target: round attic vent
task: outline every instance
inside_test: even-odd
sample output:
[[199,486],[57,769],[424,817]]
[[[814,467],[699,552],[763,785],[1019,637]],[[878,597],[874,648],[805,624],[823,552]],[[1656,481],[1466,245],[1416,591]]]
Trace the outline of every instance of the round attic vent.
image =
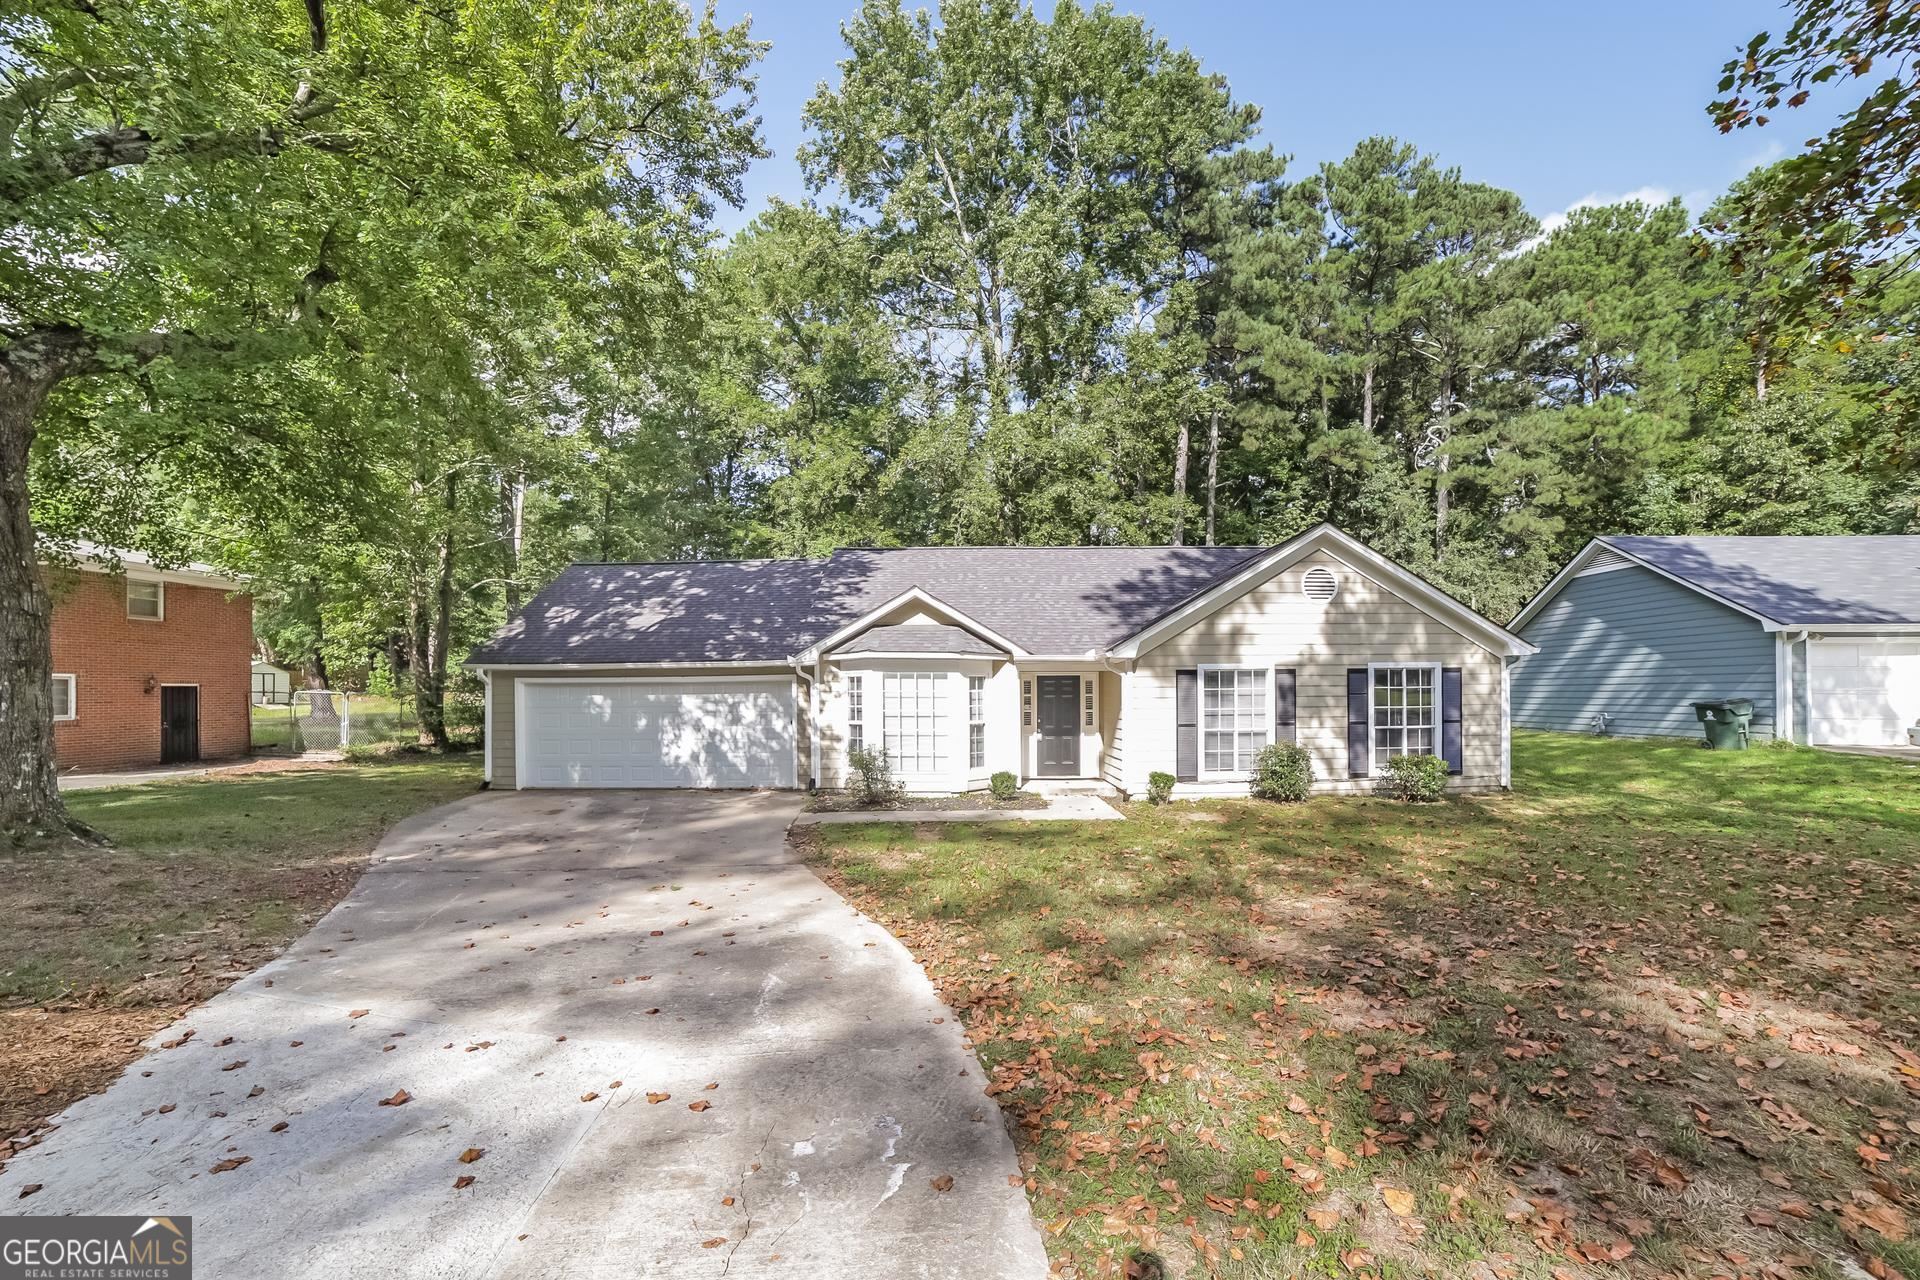
[[1317,603],[1327,603],[1336,595],[1338,580],[1332,571],[1322,566],[1316,566],[1309,569],[1304,575],[1302,581],[1302,592],[1305,597]]

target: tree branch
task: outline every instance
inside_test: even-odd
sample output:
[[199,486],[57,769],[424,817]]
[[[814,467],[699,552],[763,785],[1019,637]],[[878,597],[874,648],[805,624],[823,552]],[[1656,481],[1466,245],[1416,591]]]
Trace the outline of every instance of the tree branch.
[[[296,147],[344,154],[357,148],[358,139],[351,135],[318,133],[289,134],[284,126],[179,135],[172,139],[160,138],[140,127],[124,126],[101,131],[24,158],[14,173],[0,183],[0,202],[17,205],[74,180],[111,169],[132,166],[171,156],[192,160],[212,160],[253,155],[271,157]],[[287,112],[287,124],[304,124],[335,110],[339,100],[320,94],[294,106]]]

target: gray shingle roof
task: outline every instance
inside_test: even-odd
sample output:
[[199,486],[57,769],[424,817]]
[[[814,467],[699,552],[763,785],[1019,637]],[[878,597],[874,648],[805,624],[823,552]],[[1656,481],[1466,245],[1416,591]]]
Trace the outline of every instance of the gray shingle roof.
[[1668,537],[1646,536],[1610,536],[1600,540],[1708,592],[1788,626],[1920,623],[1920,535],[1886,536]]
[[1265,548],[1243,547],[953,547],[897,549],[842,549],[824,560],[693,561],[641,564],[577,564],[564,571],[493,638],[470,655],[472,664],[782,661],[915,586],[1032,654],[1077,654],[1116,643],[1162,615]]
[[819,632],[814,616],[820,561],[760,560],[571,565],[530,601],[493,639],[470,654],[470,663],[575,663],[782,661],[809,645]]
[[841,549],[826,561],[821,584],[821,617],[833,620],[828,632],[917,587],[1028,652],[1049,655],[1078,655],[1119,642],[1266,548],[1248,547],[956,547],[952,548]]
[[958,627],[941,624],[909,623],[869,628],[832,651],[841,654],[875,653],[950,654],[989,656],[1006,656],[1006,651]]

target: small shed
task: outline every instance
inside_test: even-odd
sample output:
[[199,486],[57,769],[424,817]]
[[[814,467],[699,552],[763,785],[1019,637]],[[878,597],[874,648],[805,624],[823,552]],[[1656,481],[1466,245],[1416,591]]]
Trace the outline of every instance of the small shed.
[[257,660],[252,663],[252,704],[257,705],[286,705],[291,701],[292,683],[290,672],[283,668],[263,660]]

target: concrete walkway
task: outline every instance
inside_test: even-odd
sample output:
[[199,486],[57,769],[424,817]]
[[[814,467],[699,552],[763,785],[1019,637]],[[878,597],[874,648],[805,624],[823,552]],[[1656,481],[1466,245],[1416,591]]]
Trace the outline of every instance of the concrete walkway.
[[1124,816],[1098,796],[1079,794],[1062,794],[1048,797],[1045,809],[903,809],[801,813],[794,819],[795,825],[891,822],[898,823],[1006,821],[1089,821],[1123,820]]
[[196,764],[156,766],[149,768],[102,772],[61,774],[58,779],[59,790],[68,791],[139,785],[152,782],[191,778],[251,768],[257,764],[256,760],[246,759],[219,764]]
[[789,858],[783,836],[800,798],[768,793],[519,792],[481,795],[416,818],[388,836],[354,893],[291,950],[156,1037],[154,1050],[104,1093],[70,1107],[53,1133],[0,1171],[0,1201],[10,1212],[192,1214],[199,1277],[603,1277],[700,1276],[1032,1278],[1046,1275],[1043,1247],[1019,1188],[1013,1149],[957,1024],[902,946]]

